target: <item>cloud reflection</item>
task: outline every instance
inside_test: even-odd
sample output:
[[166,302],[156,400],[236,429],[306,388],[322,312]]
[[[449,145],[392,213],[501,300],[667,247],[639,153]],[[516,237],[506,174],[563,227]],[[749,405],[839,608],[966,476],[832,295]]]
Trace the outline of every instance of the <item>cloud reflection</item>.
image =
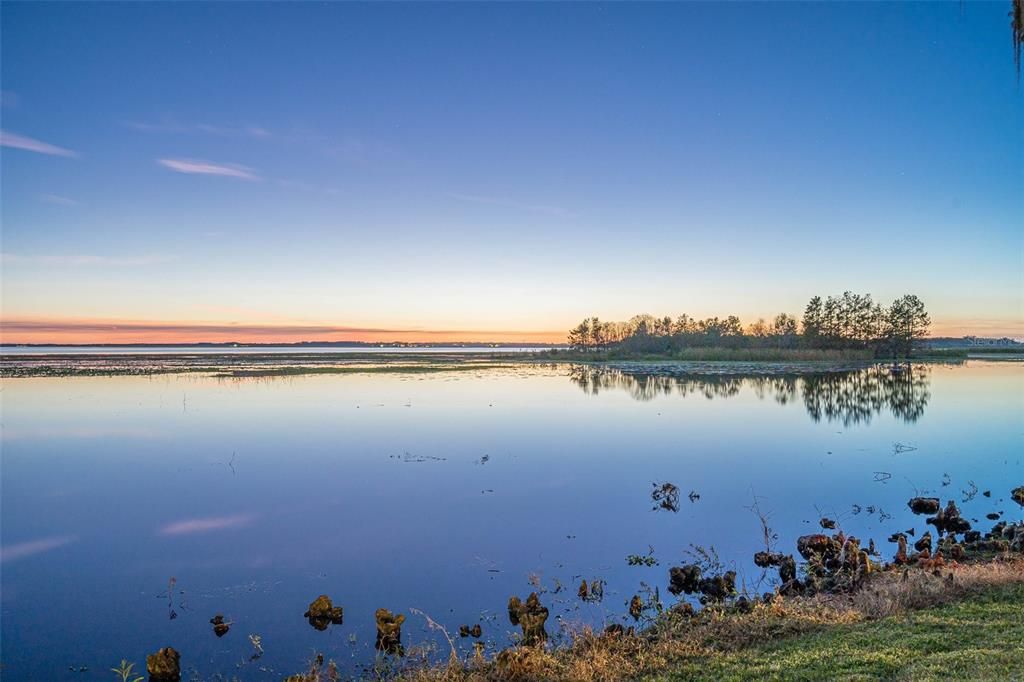
[[0,547],[0,563],[22,559],[59,548],[77,541],[77,536],[54,536]]
[[227,516],[198,518],[178,521],[163,526],[159,531],[159,535],[172,536],[183,535],[243,527],[251,523],[254,517],[249,514],[238,514]]

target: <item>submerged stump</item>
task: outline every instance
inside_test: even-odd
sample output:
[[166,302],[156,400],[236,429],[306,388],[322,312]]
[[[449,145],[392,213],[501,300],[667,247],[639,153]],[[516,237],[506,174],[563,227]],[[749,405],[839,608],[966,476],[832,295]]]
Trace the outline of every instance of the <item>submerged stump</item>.
[[510,597],[508,604],[508,616],[511,624],[521,626],[523,633],[523,644],[529,646],[544,642],[549,638],[544,626],[549,614],[547,607],[542,606],[536,592],[532,592],[524,603],[516,596]]

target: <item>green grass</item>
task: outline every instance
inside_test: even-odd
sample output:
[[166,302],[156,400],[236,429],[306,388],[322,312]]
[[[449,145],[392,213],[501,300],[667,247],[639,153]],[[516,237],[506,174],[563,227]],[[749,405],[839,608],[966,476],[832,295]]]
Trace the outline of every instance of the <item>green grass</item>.
[[963,601],[871,622],[827,627],[813,633],[739,651],[692,659],[674,667],[670,673],[646,679],[664,681],[700,679],[728,680],[761,679],[867,679],[922,680],[971,679],[997,680],[1024,679],[1024,584],[1019,583],[995,588]]

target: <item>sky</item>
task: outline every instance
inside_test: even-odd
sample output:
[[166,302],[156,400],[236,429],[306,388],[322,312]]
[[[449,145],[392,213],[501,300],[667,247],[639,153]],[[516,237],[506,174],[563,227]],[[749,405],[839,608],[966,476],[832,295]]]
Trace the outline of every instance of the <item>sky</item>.
[[886,303],[907,292],[919,295],[933,317],[933,335],[1024,336],[1024,88],[1014,69],[1007,1],[988,3],[453,3],[3,3],[0,7],[0,193],[2,197],[2,340],[7,343],[359,340],[559,341],[585,315],[620,321],[636,314],[759,317],[801,312],[809,297],[857,290]]

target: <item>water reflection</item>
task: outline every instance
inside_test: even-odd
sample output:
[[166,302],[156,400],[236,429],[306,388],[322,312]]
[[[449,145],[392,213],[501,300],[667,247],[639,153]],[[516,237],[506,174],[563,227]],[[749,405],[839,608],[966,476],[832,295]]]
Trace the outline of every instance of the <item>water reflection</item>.
[[886,412],[907,423],[916,422],[923,414],[930,398],[930,368],[924,365],[910,366],[894,372],[890,367],[880,365],[857,370],[834,372],[789,373],[770,375],[706,374],[683,374],[653,373],[647,368],[641,371],[577,365],[570,368],[570,379],[589,395],[597,395],[604,390],[624,390],[636,400],[649,401],[661,395],[701,395],[708,399],[735,397],[746,387],[761,399],[769,397],[782,406],[801,399],[812,421],[840,422],[846,426],[869,423],[874,415]]

